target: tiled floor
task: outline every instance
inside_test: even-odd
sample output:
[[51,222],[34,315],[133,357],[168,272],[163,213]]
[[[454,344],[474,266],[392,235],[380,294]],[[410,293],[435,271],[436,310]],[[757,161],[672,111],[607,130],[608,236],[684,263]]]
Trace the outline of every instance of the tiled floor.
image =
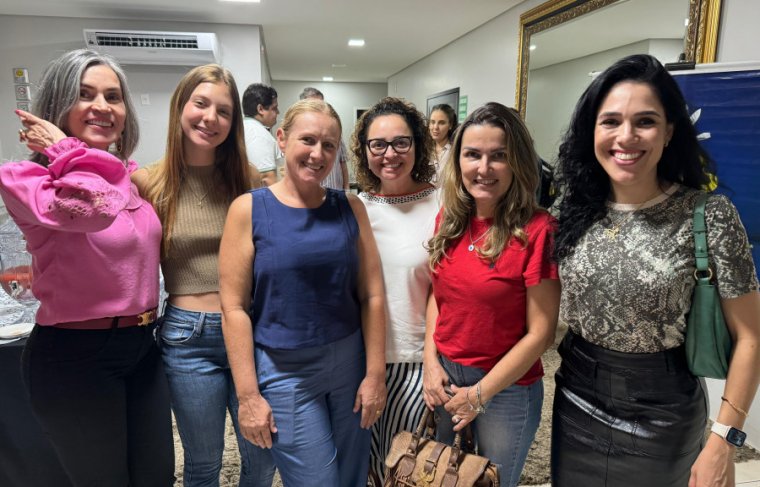
[[760,487],[760,460],[755,460],[753,461],[745,462],[736,465],[736,485],[743,487]]
[[[736,464],[736,487],[760,487],[760,460],[756,460],[747,462]],[[531,486],[534,487],[550,487],[550,484],[545,484],[540,486]]]

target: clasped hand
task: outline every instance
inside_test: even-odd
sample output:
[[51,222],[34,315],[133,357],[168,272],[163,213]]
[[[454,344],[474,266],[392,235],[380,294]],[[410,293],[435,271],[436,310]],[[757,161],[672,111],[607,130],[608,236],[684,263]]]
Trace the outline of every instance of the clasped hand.
[[22,110],[15,111],[25,129],[19,130],[19,141],[26,144],[29,149],[35,152],[43,153],[49,147],[62,140],[67,137],[63,131],[51,122],[42,119]]

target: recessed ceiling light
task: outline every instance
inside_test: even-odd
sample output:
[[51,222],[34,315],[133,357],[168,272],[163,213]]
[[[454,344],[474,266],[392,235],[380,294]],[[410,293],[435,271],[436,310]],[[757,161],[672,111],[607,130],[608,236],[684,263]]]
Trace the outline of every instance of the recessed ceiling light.
[[531,44],[529,47],[530,52],[531,51],[533,51],[538,47],[535,44]]
[[351,39],[348,41],[348,45],[352,47],[362,47],[366,44],[365,43],[364,39]]
[[332,68],[345,68],[348,66],[345,64],[332,64]]
[[334,78],[330,76],[325,76],[321,79],[326,82],[330,82],[334,80]]

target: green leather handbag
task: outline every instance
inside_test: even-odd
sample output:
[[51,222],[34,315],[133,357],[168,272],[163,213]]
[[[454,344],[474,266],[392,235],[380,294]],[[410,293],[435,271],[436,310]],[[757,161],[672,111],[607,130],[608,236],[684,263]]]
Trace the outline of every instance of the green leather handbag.
[[698,196],[694,211],[693,222],[693,230],[695,245],[696,268],[694,275],[696,282],[687,323],[685,347],[688,366],[691,372],[696,376],[720,379],[726,379],[732,351],[732,340],[725,323],[720,303],[718,291],[712,283],[713,273],[709,266],[705,216],[705,206],[708,194],[704,193]]

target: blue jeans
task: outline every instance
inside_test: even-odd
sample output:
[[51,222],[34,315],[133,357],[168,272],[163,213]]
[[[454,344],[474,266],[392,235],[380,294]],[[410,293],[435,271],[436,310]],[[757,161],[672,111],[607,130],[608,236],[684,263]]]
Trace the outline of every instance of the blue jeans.
[[243,438],[238,428],[238,404],[225,349],[221,326],[221,314],[190,311],[182,309],[167,303],[160,322],[159,341],[168,379],[172,405],[184,450],[184,483],[185,487],[208,486],[218,486],[222,460],[226,414],[229,410],[237,437],[241,460],[240,486],[251,487],[271,487],[274,470],[270,452],[257,447]]
[[[513,385],[496,394],[485,406],[487,410],[485,414],[478,415],[472,423],[472,430],[479,454],[489,458],[499,469],[501,484],[507,487],[517,486],[529,449],[539,425],[543,398],[543,381],[539,380],[528,386]],[[484,370],[478,368],[463,366],[440,355],[440,361],[454,386],[473,386],[487,374]],[[453,424],[450,414],[440,405],[436,411],[440,418],[437,429],[437,440],[452,444],[454,439]]]
[[370,430],[360,428],[361,413],[352,412],[358,388],[365,375],[366,361],[361,331],[357,331],[350,336],[326,345],[294,350],[272,349],[256,346],[254,354],[260,391],[272,409],[277,431],[273,436],[272,454],[285,487],[354,487],[366,485],[369,465]]

